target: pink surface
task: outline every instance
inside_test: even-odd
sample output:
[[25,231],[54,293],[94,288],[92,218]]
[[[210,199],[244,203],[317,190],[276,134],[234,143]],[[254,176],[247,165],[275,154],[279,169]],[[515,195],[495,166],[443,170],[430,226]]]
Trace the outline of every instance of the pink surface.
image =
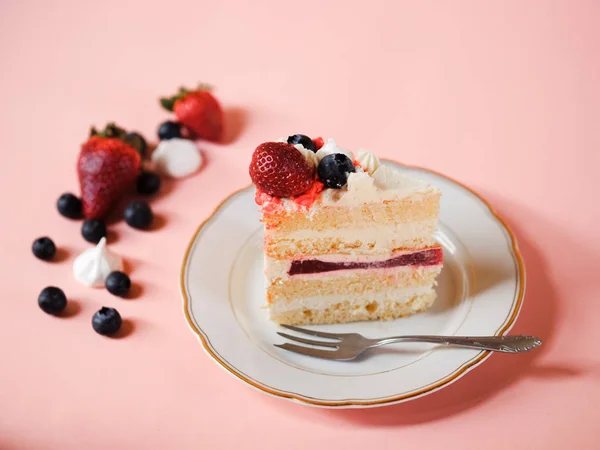
[[[367,448],[565,448],[590,449],[599,447],[600,389],[600,283],[599,183],[600,151],[600,3],[592,1],[420,2],[182,2],[104,1],[91,6],[89,2],[39,2],[7,0],[0,3],[0,59],[2,66],[0,126],[2,162],[0,166],[2,310],[0,330],[0,449]],[[545,340],[540,351],[522,355],[497,355],[447,389],[407,404],[366,411],[330,411],[313,409],[262,395],[229,376],[206,356],[182,317],[178,283],[180,261],[192,232],[227,194],[248,183],[247,166],[251,151],[259,142],[296,132],[335,137],[345,148],[367,147],[384,156],[441,171],[482,193],[506,218],[518,235],[528,270],[528,293],[514,333],[537,334]],[[132,278],[143,290],[135,300],[121,300],[77,284],[70,274],[73,256],[88,246],[79,235],[80,223],[63,219],[55,212],[55,201],[61,192],[76,189],[75,158],[89,126],[111,120],[153,136],[156,125],[168,116],[157,106],[157,97],[198,81],[213,83],[228,113],[229,145],[201,144],[209,161],[205,171],[188,180],[171,184],[153,204],[162,226],[151,232],[135,232],[122,223],[112,227],[118,237],[112,248],[129,259]],[[127,337],[113,341],[94,334],[89,318],[101,305],[115,306],[129,322]],[[53,318],[41,312],[35,302],[40,289],[49,284],[62,286],[75,306],[69,318]],[[36,261],[29,250],[33,238],[48,234],[66,251],[62,264]]]

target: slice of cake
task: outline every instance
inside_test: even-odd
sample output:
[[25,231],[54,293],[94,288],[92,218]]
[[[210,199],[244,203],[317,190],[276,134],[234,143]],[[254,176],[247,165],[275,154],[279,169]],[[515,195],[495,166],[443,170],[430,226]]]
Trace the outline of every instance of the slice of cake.
[[319,149],[319,141],[295,134],[285,141],[263,143],[255,149],[250,167],[250,175],[256,187],[256,202],[260,206],[264,228],[266,297],[272,321],[283,324],[325,324],[404,317],[427,309],[434,303],[436,278],[442,269],[443,250],[432,237],[437,228],[441,193],[438,189],[381,164],[371,152],[359,151],[355,159],[351,152],[339,148],[332,138]]

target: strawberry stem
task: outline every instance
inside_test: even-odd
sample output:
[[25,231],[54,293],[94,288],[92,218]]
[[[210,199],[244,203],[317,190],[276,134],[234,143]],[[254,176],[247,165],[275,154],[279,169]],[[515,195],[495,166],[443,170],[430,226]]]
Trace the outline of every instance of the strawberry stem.
[[99,131],[93,126],[91,127],[90,132],[90,137],[94,136],[98,136],[106,138],[116,138],[125,141],[125,139],[127,132],[123,129],[119,127],[113,122],[109,122],[103,130]]

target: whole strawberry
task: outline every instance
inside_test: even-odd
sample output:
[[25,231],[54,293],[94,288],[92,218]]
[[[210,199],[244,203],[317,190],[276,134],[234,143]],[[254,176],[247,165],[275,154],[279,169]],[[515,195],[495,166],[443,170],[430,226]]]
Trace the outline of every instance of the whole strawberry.
[[84,213],[85,217],[97,219],[106,215],[111,209],[134,185],[140,170],[141,162],[141,157],[138,151],[127,140],[125,131],[110,123],[101,133],[92,128],[89,139],[82,145],[78,160],[77,167]]
[[216,142],[222,140],[223,128],[223,116],[222,109],[218,101],[212,94],[209,86],[204,85],[200,85],[194,90],[188,90],[187,88],[181,87],[175,96],[167,98],[161,98],[160,103],[166,110],[174,112],[178,121],[186,127],[191,132],[192,136]]
[[259,145],[254,152],[249,169],[250,176],[254,184],[262,191],[272,196],[279,197],[291,197],[299,195],[310,189],[314,182],[314,171],[300,151],[290,144],[281,142],[269,142]]

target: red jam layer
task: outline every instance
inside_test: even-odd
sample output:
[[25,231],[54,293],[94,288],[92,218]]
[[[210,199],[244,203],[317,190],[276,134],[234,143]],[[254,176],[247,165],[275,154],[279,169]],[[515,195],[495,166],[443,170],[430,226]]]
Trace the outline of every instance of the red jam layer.
[[288,273],[290,276],[304,274],[312,274],[343,270],[376,269],[392,268],[403,266],[432,266],[441,264],[443,259],[443,249],[440,247],[421,250],[416,252],[403,254],[393,258],[381,261],[363,262],[330,262],[313,259],[296,260],[292,262]]

